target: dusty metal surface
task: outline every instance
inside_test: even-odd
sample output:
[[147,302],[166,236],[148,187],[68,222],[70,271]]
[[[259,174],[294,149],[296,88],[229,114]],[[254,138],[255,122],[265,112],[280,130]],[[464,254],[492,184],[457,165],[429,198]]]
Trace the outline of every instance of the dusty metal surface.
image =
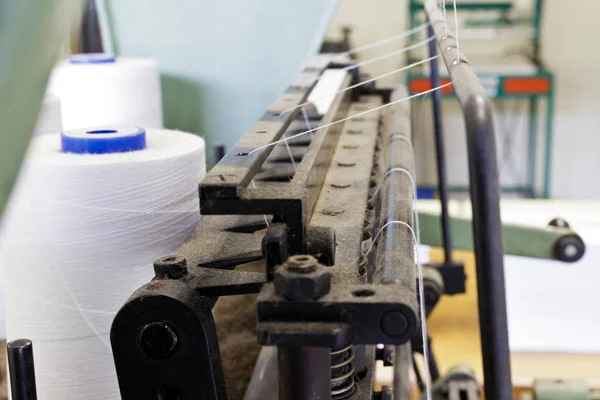
[[[321,194],[310,222],[311,226],[333,227],[336,232],[336,263],[331,269],[333,284],[348,283],[355,283],[358,276],[358,263],[360,258],[362,234],[367,203],[369,184],[379,125],[379,113],[373,113],[358,121],[354,119],[348,121],[344,124],[341,137],[334,155],[331,166],[324,182]],[[374,108],[382,104],[380,96],[362,96],[361,102],[351,103],[348,114],[353,115],[364,109]]]

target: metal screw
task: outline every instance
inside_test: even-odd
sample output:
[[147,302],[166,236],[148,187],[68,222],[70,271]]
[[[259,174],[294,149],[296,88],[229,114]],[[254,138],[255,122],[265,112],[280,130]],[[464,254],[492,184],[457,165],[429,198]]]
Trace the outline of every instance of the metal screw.
[[181,257],[175,256],[167,256],[155,260],[153,264],[155,273],[155,277],[158,279],[178,279],[186,275],[188,271],[186,264],[186,259]]
[[300,273],[309,273],[315,271],[317,266],[317,260],[313,256],[307,255],[297,255],[291,256],[287,259],[287,269],[290,271]]
[[139,343],[140,347],[145,354],[150,357],[157,360],[164,359],[171,355],[176,349],[178,342],[178,338],[176,333],[170,325],[163,321],[159,322],[152,322],[143,327],[139,335]]

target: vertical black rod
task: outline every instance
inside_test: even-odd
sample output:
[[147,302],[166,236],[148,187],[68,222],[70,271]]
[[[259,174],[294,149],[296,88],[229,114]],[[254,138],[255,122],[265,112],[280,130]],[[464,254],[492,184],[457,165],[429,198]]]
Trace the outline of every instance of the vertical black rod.
[[31,341],[27,339],[19,339],[7,343],[7,354],[12,400],[37,400],[34,365],[32,345]]
[[488,97],[479,80],[463,54],[459,54],[456,39],[443,33],[443,14],[439,9],[438,0],[424,0],[424,5],[429,19],[434,27],[440,51],[451,77],[454,91],[461,105],[465,119],[469,164],[470,188],[473,216],[473,234],[477,273],[478,306],[484,375],[485,400],[508,400],[513,398],[510,364],[504,274],[502,236],[499,200],[500,194],[499,187],[492,108]]
[[81,41],[80,51],[84,53],[102,53],[103,49],[95,0],[89,0],[82,20]]
[[278,352],[279,374],[279,383],[280,399],[285,400],[308,400],[312,399],[331,400],[331,350],[328,348],[306,347],[279,347]]
[[466,124],[470,179],[470,187],[473,217],[473,233],[477,275],[478,305],[484,377],[485,398],[489,400],[507,400],[513,398],[510,364],[510,354],[505,293],[505,285],[499,199],[499,188],[493,122],[491,109],[486,98],[475,94],[463,106]]
[[428,346],[429,350],[428,355],[428,363],[431,381],[435,383],[440,377],[439,367],[438,366],[434,351],[431,344],[431,340],[428,336]]
[[425,392],[426,388],[415,359],[414,354],[411,355],[412,359],[412,363],[418,387],[421,392]]
[[225,155],[226,153],[225,149],[225,145],[221,143],[214,145],[213,150],[214,154],[213,159],[214,157],[214,162],[215,164],[219,162]]
[[[435,142],[437,161],[438,190],[441,206],[441,223],[442,239],[444,251],[445,264],[452,264],[452,245],[450,227],[450,220],[448,210],[448,193],[446,177],[445,152],[443,140],[443,128],[441,102],[441,91],[438,90],[431,93],[432,99],[434,126]],[[430,77],[432,87],[436,87],[440,86],[439,68],[437,59],[432,59],[430,63],[431,74]],[[429,43],[429,49],[430,57],[435,57],[437,54],[436,41],[432,39]],[[428,36],[434,37],[433,25],[428,25]]]

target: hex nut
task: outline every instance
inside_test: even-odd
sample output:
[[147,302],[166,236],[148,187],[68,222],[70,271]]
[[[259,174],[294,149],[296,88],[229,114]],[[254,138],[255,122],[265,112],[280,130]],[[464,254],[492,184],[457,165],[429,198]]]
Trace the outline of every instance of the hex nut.
[[309,300],[315,300],[329,293],[331,285],[331,278],[327,268],[317,264],[313,272],[304,273],[291,271],[284,266],[279,267],[275,273],[273,282],[275,290],[277,294],[290,300],[302,301]]

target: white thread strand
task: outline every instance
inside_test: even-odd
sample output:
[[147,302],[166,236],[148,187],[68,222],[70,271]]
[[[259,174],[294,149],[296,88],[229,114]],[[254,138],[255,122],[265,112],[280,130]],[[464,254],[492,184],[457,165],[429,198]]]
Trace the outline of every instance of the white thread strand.
[[416,62],[389,72],[361,82],[343,89],[306,102],[289,108],[281,112],[282,115],[296,109],[318,101],[356,88],[378,80],[387,77],[407,70],[414,67],[430,61],[439,57],[440,56],[436,55],[427,59]]
[[444,22],[445,34],[446,38],[448,36],[448,32],[447,17],[445,0],[442,0],[442,7]]
[[335,125],[357,117],[401,103],[423,95],[425,95],[437,90],[443,89],[445,87],[452,85],[452,81],[448,83],[407,97],[406,97],[359,113],[315,128],[293,135],[283,139],[278,140],[256,148],[250,151],[248,154],[249,155],[261,150],[275,145],[284,141],[290,140],[316,131],[321,129]]
[[284,142],[285,145],[289,156],[294,169],[295,172],[296,170],[296,164],[292,153],[289,145],[287,141]]
[[456,42],[457,50],[457,58],[456,63],[460,62],[460,46],[459,42],[458,23],[457,8],[457,4],[456,0],[454,0],[454,5],[453,3],[454,9],[455,29]]
[[432,41],[435,37],[433,36],[418,42],[414,44],[403,48],[399,50],[395,51],[363,61],[359,62],[343,68],[345,71],[351,70],[379,61],[401,54],[402,54],[420,47]]
[[427,28],[431,23],[427,22],[414,28],[397,35],[392,36],[382,40],[377,41],[367,44],[356,47],[350,50],[335,56],[332,61],[334,61],[342,59],[350,55],[366,50],[384,45],[407,37],[414,34],[419,32]]
[[[391,221],[389,221],[380,228],[372,241],[370,246],[364,255],[368,255],[372,249],[377,240],[379,236],[386,227],[390,225],[396,224],[404,226],[408,228],[411,233],[412,234],[415,245],[417,245],[416,240],[416,236],[415,232],[411,226],[407,223],[403,221],[395,220]],[[415,251],[413,255],[413,259],[418,258],[417,254],[418,252],[419,251]]]
[[415,180],[414,180],[412,175],[411,174],[407,169],[399,167],[395,167],[390,169],[386,172],[376,188],[374,192],[373,197],[376,197],[381,187],[385,181],[387,177],[391,175],[394,172],[402,172],[406,174],[409,178],[411,182],[413,193],[417,190],[416,189]]
[[[306,124],[307,129],[311,129],[311,124],[306,111],[304,107],[302,107],[301,110],[304,120]],[[314,134],[311,134],[311,139],[313,135]]]
[[[264,214],[263,213],[263,217],[266,224],[267,228],[269,227],[269,223],[266,215]],[[251,185],[252,184],[254,189],[256,189],[256,186],[253,178],[251,181]]]

